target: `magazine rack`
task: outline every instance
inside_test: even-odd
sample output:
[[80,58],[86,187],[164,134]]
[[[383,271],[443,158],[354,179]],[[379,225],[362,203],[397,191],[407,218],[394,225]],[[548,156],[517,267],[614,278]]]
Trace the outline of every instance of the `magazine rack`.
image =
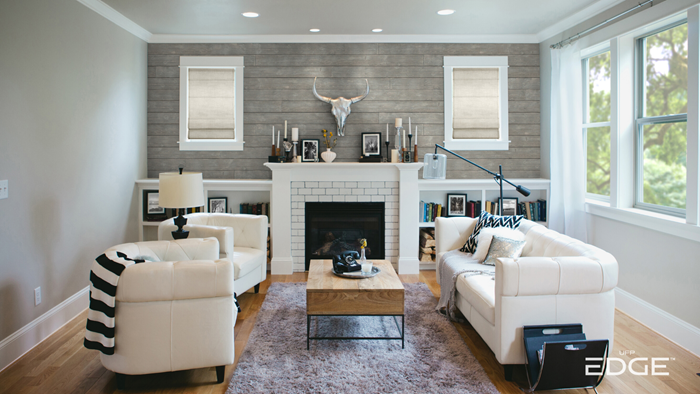
[[573,389],[580,388],[591,388],[597,393],[596,387],[601,383],[605,373],[609,344],[608,339],[598,340],[587,340],[581,324],[570,324],[566,325],[554,325],[524,326],[524,341],[527,359],[527,374],[530,388],[524,391],[530,393],[539,390]]

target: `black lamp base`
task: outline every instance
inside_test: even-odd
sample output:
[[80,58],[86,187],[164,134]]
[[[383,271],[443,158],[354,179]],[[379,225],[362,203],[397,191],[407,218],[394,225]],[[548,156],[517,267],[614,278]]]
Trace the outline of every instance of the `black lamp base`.
[[182,214],[183,209],[179,212],[179,216],[174,219],[174,224],[178,226],[178,230],[170,232],[172,233],[173,239],[185,239],[189,236],[189,231],[183,230],[183,226],[187,223],[187,218],[185,218]]

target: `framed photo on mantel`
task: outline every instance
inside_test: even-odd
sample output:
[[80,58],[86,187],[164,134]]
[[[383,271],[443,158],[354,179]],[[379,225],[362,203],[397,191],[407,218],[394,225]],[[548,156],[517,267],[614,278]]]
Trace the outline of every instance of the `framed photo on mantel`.
[[319,139],[302,139],[301,144],[302,162],[315,162],[319,161],[319,146],[320,144]]

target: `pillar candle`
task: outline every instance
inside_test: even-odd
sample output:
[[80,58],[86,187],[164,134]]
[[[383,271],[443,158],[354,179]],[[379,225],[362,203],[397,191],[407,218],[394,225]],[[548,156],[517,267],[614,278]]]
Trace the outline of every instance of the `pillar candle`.
[[284,139],[287,139],[287,122],[285,119],[285,128]]
[[394,149],[391,152],[391,162],[394,163],[398,163],[399,161],[399,154],[398,150]]
[[299,129],[297,128],[292,128],[292,141],[298,141],[298,133]]
[[406,148],[406,131],[407,130],[403,129],[402,142],[402,147],[405,148]]
[[402,125],[402,118],[395,118],[395,127],[401,127]]

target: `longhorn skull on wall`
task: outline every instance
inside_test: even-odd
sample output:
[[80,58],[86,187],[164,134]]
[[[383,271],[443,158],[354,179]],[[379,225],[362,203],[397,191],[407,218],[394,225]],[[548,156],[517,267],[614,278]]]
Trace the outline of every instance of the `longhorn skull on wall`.
[[316,78],[314,78],[313,93],[316,98],[332,105],[331,113],[335,116],[337,127],[337,136],[344,136],[344,128],[348,116],[351,112],[350,105],[358,102],[368,96],[370,90],[368,81],[366,80],[367,87],[366,91],[363,95],[347,99],[343,97],[339,97],[335,99],[330,99],[332,98],[322,96],[317,93],[315,84],[316,82]]

